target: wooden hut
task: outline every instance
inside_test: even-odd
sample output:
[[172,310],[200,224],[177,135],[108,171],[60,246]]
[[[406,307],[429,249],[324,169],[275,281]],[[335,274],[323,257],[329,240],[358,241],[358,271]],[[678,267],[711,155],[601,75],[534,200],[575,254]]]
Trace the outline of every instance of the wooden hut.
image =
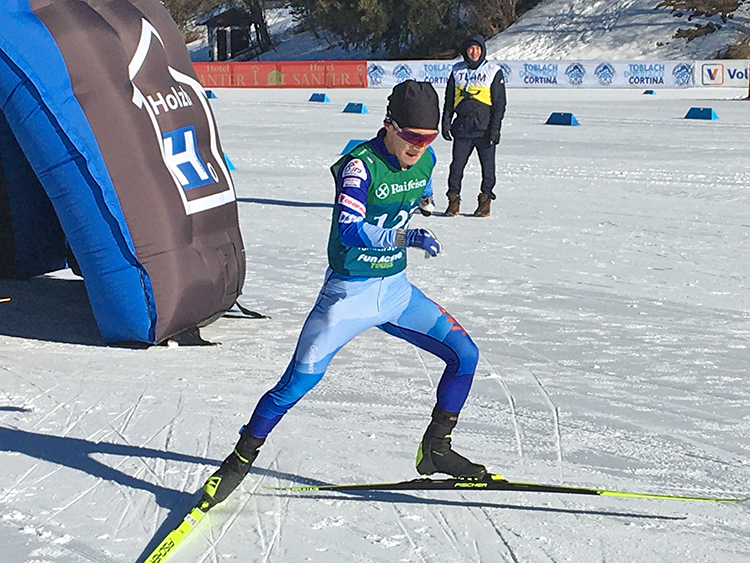
[[268,50],[272,47],[262,8],[259,1],[254,0],[240,5],[233,3],[228,3],[207,12],[196,19],[196,25],[207,25],[209,48],[209,56],[211,61],[223,61],[231,59],[250,59]]

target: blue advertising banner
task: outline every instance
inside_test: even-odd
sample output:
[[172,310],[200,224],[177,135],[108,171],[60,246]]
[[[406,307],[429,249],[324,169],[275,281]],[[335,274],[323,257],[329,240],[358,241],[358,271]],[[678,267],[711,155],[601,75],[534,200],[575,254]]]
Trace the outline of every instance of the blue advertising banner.
[[[559,87],[634,88],[685,88],[695,86],[695,61],[496,61],[503,71],[508,87],[542,88]],[[436,87],[447,84],[454,61],[369,61],[368,66],[368,87],[389,88],[407,79],[432,82]]]

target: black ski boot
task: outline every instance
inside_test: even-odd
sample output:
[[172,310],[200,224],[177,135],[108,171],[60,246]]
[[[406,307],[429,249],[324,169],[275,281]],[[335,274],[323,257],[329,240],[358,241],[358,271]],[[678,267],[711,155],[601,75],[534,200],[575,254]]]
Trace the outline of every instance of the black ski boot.
[[260,446],[264,443],[265,439],[253,437],[244,427],[234,451],[222,462],[220,467],[206,482],[203,487],[202,501],[207,504],[207,509],[225,500],[229,495],[244,479],[258,454]]
[[458,413],[450,413],[435,406],[432,415],[432,421],[429,425],[420,444],[417,455],[416,464],[417,471],[423,475],[430,475],[434,473],[445,473],[455,477],[462,477],[483,478],[487,473],[486,468],[482,465],[474,463],[452,450],[450,433],[457,423]]

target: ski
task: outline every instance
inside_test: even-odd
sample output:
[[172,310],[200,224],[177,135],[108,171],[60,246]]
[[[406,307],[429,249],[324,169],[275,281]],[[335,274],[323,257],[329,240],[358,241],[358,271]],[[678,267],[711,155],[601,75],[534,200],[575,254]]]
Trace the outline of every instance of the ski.
[[277,487],[264,486],[268,489],[286,491],[385,491],[412,490],[494,490],[564,494],[587,495],[628,498],[653,499],[681,501],[726,502],[741,502],[750,500],[750,497],[721,497],[643,493],[564,485],[556,485],[510,481],[498,474],[490,474],[483,478],[458,478],[436,479],[425,478],[396,482],[350,484],[306,485]]
[[201,499],[185,516],[178,526],[169,532],[166,536],[144,561],[144,563],[160,563],[166,559],[172,552],[196,526],[205,515],[210,507],[206,501]]

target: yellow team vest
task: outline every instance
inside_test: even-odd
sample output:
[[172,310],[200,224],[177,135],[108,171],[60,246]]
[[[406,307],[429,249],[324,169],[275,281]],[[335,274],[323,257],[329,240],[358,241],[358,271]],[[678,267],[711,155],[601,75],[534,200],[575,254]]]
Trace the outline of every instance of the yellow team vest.
[[462,61],[455,64],[453,68],[452,73],[454,80],[454,107],[457,107],[460,102],[465,99],[474,99],[488,106],[492,106],[491,87],[493,81],[497,73],[502,71],[500,66],[490,61],[486,61],[475,70],[469,69],[465,62]]

